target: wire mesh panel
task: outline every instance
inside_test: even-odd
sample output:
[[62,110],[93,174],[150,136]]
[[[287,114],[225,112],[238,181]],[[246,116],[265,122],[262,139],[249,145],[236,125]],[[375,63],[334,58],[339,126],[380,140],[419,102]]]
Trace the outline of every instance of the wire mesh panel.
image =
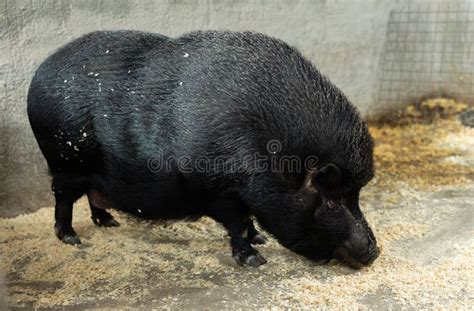
[[443,4],[409,7],[390,13],[386,36],[385,48],[381,60],[381,67],[378,97],[378,102],[385,105],[398,105],[405,103],[418,101],[422,98],[440,96],[453,98],[471,103],[474,101],[474,46],[474,8],[468,3],[456,5]]

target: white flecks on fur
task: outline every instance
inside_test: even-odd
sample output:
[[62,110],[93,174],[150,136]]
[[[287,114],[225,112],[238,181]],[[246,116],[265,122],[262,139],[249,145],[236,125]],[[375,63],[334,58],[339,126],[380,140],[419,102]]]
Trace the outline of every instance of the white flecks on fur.
[[110,53],[109,52],[108,48],[105,53],[106,54]]
[[73,147],[75,151],[79,151],[79,149],[76,145]]
[[86,68],[86,65],[83,65],[82,68]]
[[135,94],[135,91],[131,91],[131,94]]
[[143,95],[140,96],[143,98],[145,98],[145,96]]
[[127,70],[129,71],[126,73],[130,74],[131,72],[131,70]]
[[64,83],[67,83],[69,81],[66,79],[65,78]]
[[75,80],[75,76],[72,76],[72,80]]
[[87,137],[87,133],[85,132],[81,135],[83,135],[83,137]]
[[72,146],[72,145],[71,141],[67,141],[66,143],[67,145]]
[[95,73],[94,75],[96,78],[99,74],[100,73]]
[[104,117],[107,117],[109,115],[105,114],[104,113]]
[[183,82],[179,82],[179,85],[182,86],[183,84]]
[[88,75],[93,75],[95,73],[93,72],[89,72]]
[[114,89],[113,88],[110,89],[113,93]]
[[187,58],[189,55],[189,54],[185,52],[183,56],[183,57]]
[[142,213],[141,209],[137,209],[138,213]]
[[69,99],[71,97],[69,96],[65,96],[64,99]]
[[64,158],[63,154],[61,153],[60,152],[60,157],[63,158]]

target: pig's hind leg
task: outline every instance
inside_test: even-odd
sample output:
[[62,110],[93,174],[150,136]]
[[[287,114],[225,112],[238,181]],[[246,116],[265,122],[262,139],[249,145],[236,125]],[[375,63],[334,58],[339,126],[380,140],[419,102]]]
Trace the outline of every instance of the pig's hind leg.
[[245,207],[238,199],[230,199],[226,200],[219,200],[212,203],[208,208],[207,215],[223,225],[227,230],[231,239],[230,242],[232,249],[232,254],[238,265],[248,265],[253,267],[257,267],[266,263],[266,259],[262,256],[251,245],[252,240],[249,235],[249,229],[254,236],[251,237],[254,238],[258,232],[254,227]]
[[100,226],[107,227],[117,227],[121,225],[113,218],[113,216],[104,209],[95,206],[91,204],[90,203],[91,214],[91,218],[94,224],[100,227]]
[[52,189],[55,196],[55,223],[54,227],[57,237],[65,243],[73,245],[81,244],[81,242],[74,230],[72,226],[73,203],[84,194],[89,186],[89,182],[88,178],[83,176],[72,174],[59,173],[54,175],[53,176]]
[[91,218],[94,224],[98,226],[109,227],[118,227],[119,223],[115,220],[111,214],[106,211],[106,208],[112,208],[111,204],[108,202],[102,194],[95,190],[88,190],[87,195],[91,212]]

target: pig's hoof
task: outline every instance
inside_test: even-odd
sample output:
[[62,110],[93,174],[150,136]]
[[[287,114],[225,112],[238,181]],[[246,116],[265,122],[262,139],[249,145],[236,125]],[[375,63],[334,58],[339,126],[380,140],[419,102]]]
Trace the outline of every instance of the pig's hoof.
[[267,240],[268,241],[266,237],[260,234],[256,234],[251,240],[251,244],[266,244]]
[[256,251],[250,252],[246,252],[234,251],[233,257],[239,266],[247,265],[255,268],[266,263],[266,259],[262,256]]
[[80,240],[74,231],[75,230],[68,230],[71,232],[64,232],[64,230],[60,229],[59,226],[55,225],[55,231],[56,235],[63,243],[73,245],[77,245],[81,244],[81,241]]
[[76,236],[78,235],[64,235],[61,239],[65,244],[76,245],[80,245],[81,243],[80,239]]
[[109,227],[119,227],[120,225],[116,220],[112,218],[113,219],[108,219],[103,222],[102,225],[102,226]]
[[266,260],[264,257],[257,253],[258,254],[252,255],[246,258],[246,264],[247,264],[255,268],[268,262]]
[[113,218],[100,218],[92,216],[91,218],[94,224],[100,227],[100,226],[107,227],[118,227],[121,225]]

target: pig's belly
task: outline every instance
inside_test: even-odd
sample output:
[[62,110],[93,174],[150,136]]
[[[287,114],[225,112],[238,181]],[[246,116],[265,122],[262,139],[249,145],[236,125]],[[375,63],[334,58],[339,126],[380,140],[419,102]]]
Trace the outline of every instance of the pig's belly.
[[138,194],[131,191],[124,197],[125,192],[118,195],[113,193],[104,193],[92,188],[86,193],[91,204],[98,208],[105,209],[114,209],[122,211],[144,219],[197,219],[203,215],[201,203],[191,201],[186,194],[177,192],[165,192],[151,191]]

